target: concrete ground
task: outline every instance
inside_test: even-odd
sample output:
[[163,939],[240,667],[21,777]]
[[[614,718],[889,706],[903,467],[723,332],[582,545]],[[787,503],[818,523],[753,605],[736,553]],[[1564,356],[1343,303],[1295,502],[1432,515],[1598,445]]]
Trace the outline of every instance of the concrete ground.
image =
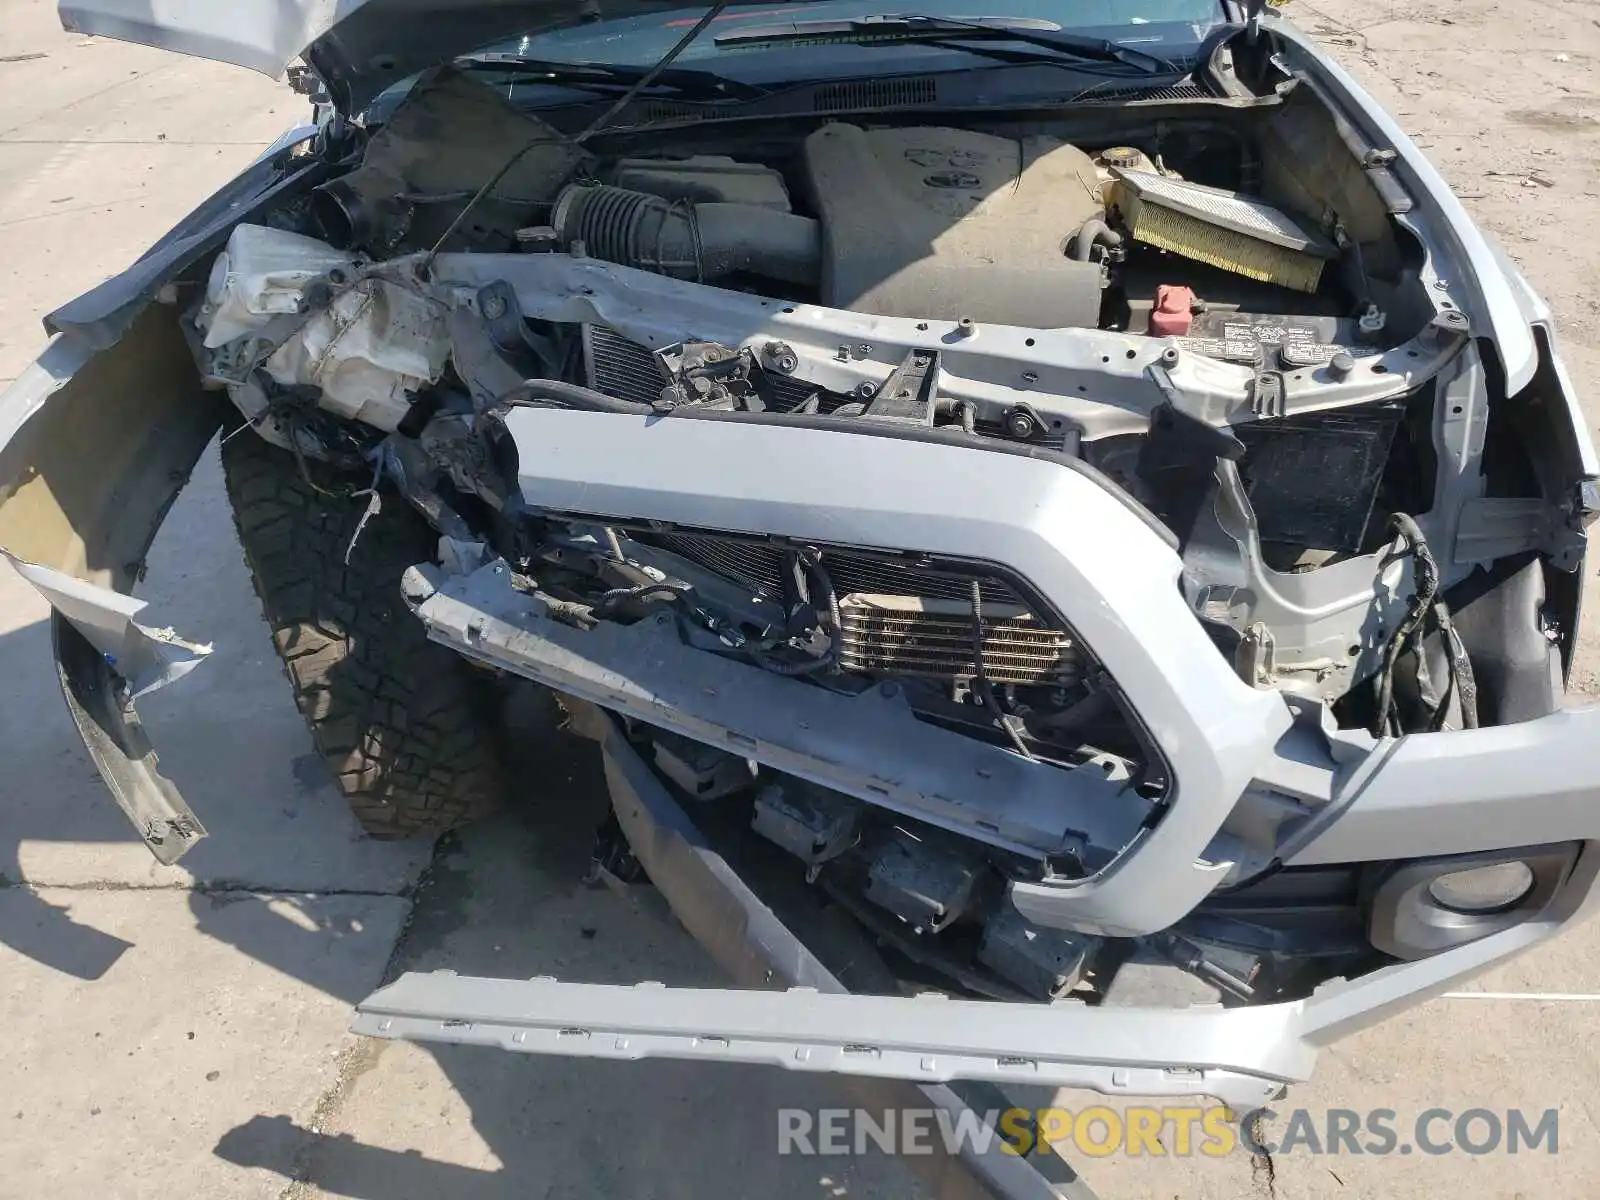
[[[628,1066],[353,1041],[344,1031],[351,1003],[393,971],[447,965],[475,973],[712,984],[718,977],[693,942],[634,900],[579,883],[601,797],[593,760],[576,744],[527,777],[534,804],[434,847],[371,843],[358,836],[294,712],[234,542],[213,453],[176,506],[149,563],[152,616],[218,648],[204,668],[141,706],[164,763],[214,834],[175,869],[155,866],[108,800],[57,697],[42,604],[10,575],[0,574],[0,1008],[3,1023],[0,1199],[331,1196],[376,1200],[453,1196],[906,1195],[913,1189],[900,1165],[881,1158],[828,1162],[776,1157],[774,1108],[835,1104],[828,1081],[763,1070],[662,1063]],[[0,382],[16,375],[39,348],[38,316],[121,267],[302,113],[283,86],[239,71],[63,33],[43,0],[0,0]],[[1600,385],[1595,219],[1600,216],[1600,22],[1591,3],[1516,5],[1498,0],[1300,0],[1292,8],[1392,108],[1557,309],[1581,390]],[[1560,1108],[1559,1155],[1325,1158],[1290,1154],[1265,1163],[1108,1160],[1078,1164],[1106,1197],[1584,1196],[1600,1193],[1600,1140],[1588,1085],[1600,1072],[1596,1003],[1538,995],[1600,993],[1600,936],[1592,925],[1476,985],[1516,999],[1444,999],[1339,1046],[1290,1103],[1312,1109]],[[1600,656],[1587,637],[1578,681],[1594,691]]]

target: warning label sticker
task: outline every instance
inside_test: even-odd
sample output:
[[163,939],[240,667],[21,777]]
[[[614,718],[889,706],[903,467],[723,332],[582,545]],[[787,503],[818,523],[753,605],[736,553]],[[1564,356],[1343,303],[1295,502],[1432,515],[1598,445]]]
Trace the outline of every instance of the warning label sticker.
[[1349,323],[1330,318],[1300,318],[1239,314],[1207,314],[1196,320],[1190,335],[1180,340],[1181,344],[1196,353],[1241,363],[1254,363],[1263,349],[1276,352],[1284,367],[1325,365],[1337,352],[1347,351],[1357,358],[1373,356],[1378,351],[1374,348],[1350,343],[1341,339],[1339,325]]

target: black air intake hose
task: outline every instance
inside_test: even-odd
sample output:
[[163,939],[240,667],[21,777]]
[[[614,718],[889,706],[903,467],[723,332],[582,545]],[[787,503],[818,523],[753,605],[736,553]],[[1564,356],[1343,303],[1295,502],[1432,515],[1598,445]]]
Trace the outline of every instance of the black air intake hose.
[[745,204],[674,202],[646,193],[608,185],[576,185],[566,188],[557,199],[551,221],[563,243],[581,241],[588,256],[681,278],[710,280],[742,271],[797,284],[815,284],[820,274],[821,238],[817,220]]

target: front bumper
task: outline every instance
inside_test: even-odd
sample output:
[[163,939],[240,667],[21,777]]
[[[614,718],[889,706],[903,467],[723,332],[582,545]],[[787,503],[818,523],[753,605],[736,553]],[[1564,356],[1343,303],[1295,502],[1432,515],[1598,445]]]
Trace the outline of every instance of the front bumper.
[[[478,1042],[521,1051],[629,1058],[655,1055],[745,1061],[923,1083],[965,1079],[1081,1087],[1112,1095],[1214,1096],[1244,1110],[1309,1077],[1319,1048],[1443,991],[1547,938],[1589,910],[1600,871],[1600,710],[1568,711],[1517,725],[1376,741],[1362,733],[1293,725],[1279,695],[1247,689],[1232,675],[1178,598],[1172,551],[1092,480],[1061,467],[952,448],[814,431],[784,431],[787,468],[762,429],[540,410],[512,416],[523,498],[530,506],[606,519],[644,514],[684,525],[934,552],[1004,565],[1039,588],[1117,680],[1171,766],[1175,784],[1164,812],[1124,808],[1126,794],[919,722],[893,695],[840,696],[685,646],[671,621],[579,630],[549,619],[500,562],[459,577],[420,567],[407,575],[408,599],[434,638],[481,662],[545,683],[584,702],[721,748],[915,818],[1036,855],[1075,835],[1116,854],[1087,885],[1013,887],[1012,900],[1033,919],[1110,936],[1143,936],[1179,922],[1248,856],[1296,865],[1383,863],[1548,844],[1572,849],[1538,908],[1456,948],[1325,985],[1304,1000],[1231,1009],[1008,1006],[1001,1021],[989,1003],[789,992],[695,991],[411,976],[365,1002],[357,1028],[383,1036]],[[683,866],[659,846],[693,827],[607,717],[585,721],[604,748],[617,811],[639,856],[692,931],[705,938],[671,879]],[[1264,800],[1294,814],[1263,831],[1237,819]],[[828,461],[851,488],[817,490],[811,464]],[[806,983],[779,970],[770,983]]]
[[921,725],[892,698],[848,700],[676,645],[669,631],[597,630],[585,635],[541,619],[491,566],[470,579],[419,587],[419,613],[435,638],[580,697],[882,806],[1040,858],[1087,841],[1087,859],[1109,864],[1085,880],[1014,885],[1012,902],[1035,923],[1112,936],[1139,936],[1165,929],[1193,909],[1248,853],[1221,825],[1291,720],[1281,695],[1246,687],[1188,612],[1177,584],[1181,562],[1169,544],[1099,478],[1057,462],[954,446],[816,429],[649,418],[549,409],[518,409],[504,419],[516,453],[521,498],[529,507],[605,519],[648,518],[691,528],[785,537],[825,544],[910,550],[999,566],[1029,583],[1110,675],[1165,760],[1171,780],[1163,811],[1089,767],[1065,771]]
[[376,1037],[480,1045],[520,1052],[636,1060],[651,1057],[750,1062],[871,1079],[910,1080],[943,1105],[953,1094],[940,1086],[958,1080],[1084,1088],[1112,1096],[1213,1096],[1244,1113],[1279,1096],[1286,1085],[1309,1079],[1322,1046],[1428,998],[1552,935],[1587,910],[1600,869],[1600,852],[1587,847],[1547,910],[1523,925],[1431,958],[1383,969],[1354,982],[1328,984],[1307,1000],[1246,1008],[1116,1009],[1077,1004],[1007,1005],[1000,1021],[993,1002],[844,994],[840,983],[716,853],[610,717],[588,705],[578,705],[576,725],[600,744],[615,811],[638,858],[679,919],[740,983],[779,991],[692,989],[461,977],[449,972],[405,975],[359,1004],[353,1031]]

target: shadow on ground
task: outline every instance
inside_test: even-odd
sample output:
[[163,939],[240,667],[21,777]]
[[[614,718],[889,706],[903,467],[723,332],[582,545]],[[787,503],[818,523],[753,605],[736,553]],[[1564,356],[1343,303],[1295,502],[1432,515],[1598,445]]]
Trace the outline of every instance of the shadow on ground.
[[[527,1196],[699,1196],[762,1191],[775,1196],[914,1194],[904,1168],[884,1157],[852,1159],[847,1172],[824,1162],[777,1155],[777,1108],[842,1104],[826,1080],[755,1067],[652,1061],[629,1063],[518,1055],[467,1046],[412,1047],[371,1041],[358,1049],[334,1124],[341,1132],[307,1128],[284,1115],[261,1116],[228,1132],[214,1152],[240,1166],[263,1168],[352,1200],[428,1200],[443,1195],[479,1200]],[[566,734],[548,734],[524,740],[517,772],[533,798],[499,817],[444,840],[417,894],[413,917],[387,973],[438,969],[515,978],[546,974],[594,982],[715,986],[724,980],[647,886],[620,890],[583,881],[597,828],[608,807],[595,747]],[[480,1166],[453,1161],[475,1143]],[[196,898],[196,920],[206,929],[204,900]],[[252,956],[267,948],[240,944]]]
[[[25,875],[18,850],[25,839],[88,842],[132,840],[132,833],[107,794],[103,804],[90,809],[57,803],[76,784],[101,785],[62,707],[58,736],[35,737],[25,742],[10,736],[0,766],[0,799],[6,806],[15,829],[0,842],[0,886],[19,887]],[[9,906],[0,941],[26,956],[63,973],[85,980],[100,979],[132,944],[73,920],[68,910],[25,888],[26,902]],[[49,649],[48,622],[40,622],[0,635],[0,730],[28,729],[23,709],[61,701]],[[8,595],[7,583],[23,586],[13,578],[0,580],[0,599]]]

